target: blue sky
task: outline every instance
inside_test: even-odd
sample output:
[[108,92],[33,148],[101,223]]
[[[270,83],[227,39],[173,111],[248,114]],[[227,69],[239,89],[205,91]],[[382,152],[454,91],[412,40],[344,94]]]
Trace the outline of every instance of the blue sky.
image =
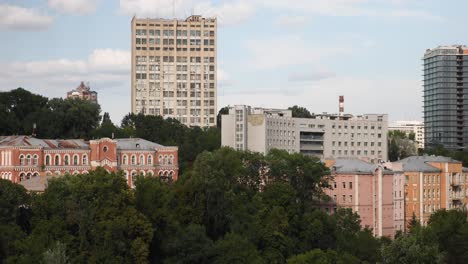
[[468,44],[467,20],[468,0],[333,0],[201,0],[114,0],[0,0],[0,90],[5,91],[20,87],[51,97],[62,97],[82,80],[90,82],[93,89],[99,92],[99,101],[103,111],[109,112],[114,122],[119,124],[122,117],[130,111],[130,20],[134,14],[140,17],[184,18],[192,13],[218,17],[218,107],[235,104],[281,108],[296,104],[303,106],[316,113],[337,111],[339,95],[345,95],[345,111],[352,114],[388,113],[391,121],[422,118],[421,58],[426,49],[447,44]]

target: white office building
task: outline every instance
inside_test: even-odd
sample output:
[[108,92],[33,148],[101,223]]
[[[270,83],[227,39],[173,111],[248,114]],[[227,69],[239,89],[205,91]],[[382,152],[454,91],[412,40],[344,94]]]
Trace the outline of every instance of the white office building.
[[424,148],[425,139],[424,136],[424,123],[420,121],[396,121],[395,123],[390,126],[389,127],[389,131],[400,131],[405,132],[408,136],[411,132],[415,134],[415,140],[418,144],[418,148]]
[[387,160],[387,141],[388,123],[386,114],[368,114],[359,116],[330,114],[325,113],[308,118],[294,118],[290,110],[256,108],[243,105],[230,106],[229,114],[222,116],[222,145],[231,147],[240,150],[248,150],[256,152],[265,153],[272,149],[282,149],[292,153],[297,152],[322,158],[353,157],[371,160]]

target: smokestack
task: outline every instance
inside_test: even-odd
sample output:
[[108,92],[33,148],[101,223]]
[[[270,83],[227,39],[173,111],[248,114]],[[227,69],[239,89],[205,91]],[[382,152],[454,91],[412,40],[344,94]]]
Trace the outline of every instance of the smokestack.
[[344,96],[339,96],[339,116],[342,117],[344,113]]

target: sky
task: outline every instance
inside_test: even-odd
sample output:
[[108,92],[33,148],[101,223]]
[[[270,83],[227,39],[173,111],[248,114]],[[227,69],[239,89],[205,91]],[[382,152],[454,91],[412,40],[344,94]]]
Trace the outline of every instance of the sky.
[[81,81],[89,82],[92,89],[98,92],[98,99],[103,112],[109,112],[114,123],[119,124],[124,115],[131,111],[131,58],[131,16],[174,18],[184,19],[192,14],[218,18],[218,109],[227,105],[243,104],[273,108],[286,108],[293,105],[304,106],[314,113],[336,113],[338,109],[338,96],[345,95],[345,112],[350,114],[387,113],[390,120],[422,120],[422,57],[426,49],[441,45],[468,44],[467,10],[468,1],[462,0],[200,0],[0,0],[0,91],[7,91],[20,87],[48,97],[66,97],[66,92],[77,87]]

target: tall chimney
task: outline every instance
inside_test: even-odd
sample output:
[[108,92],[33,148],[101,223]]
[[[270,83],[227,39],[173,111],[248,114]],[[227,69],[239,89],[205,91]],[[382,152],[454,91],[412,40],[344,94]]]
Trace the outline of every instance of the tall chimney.
[[344,113],[344,96],[339,96],[339,116],[342,117]]

